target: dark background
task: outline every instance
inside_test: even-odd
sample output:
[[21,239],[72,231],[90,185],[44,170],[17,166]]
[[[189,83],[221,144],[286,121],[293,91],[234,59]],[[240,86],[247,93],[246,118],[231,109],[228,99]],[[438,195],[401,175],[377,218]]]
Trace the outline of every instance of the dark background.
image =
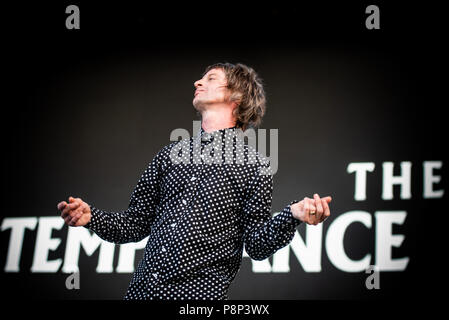
[[[441,260],[445,241],[436,226],[443,225],[444,213],[443,199],[423,199],[423,160],[445,160],[445,99],[447,70],[446,53],[440,45],[444,40],[440,7],[431,4],[418,6],[402,1],[394,5],[381,2],[263,4],[221,3],[156,4],[128,2],[77,2],[23,3],[3,6],[3,80],[2,123],[3,217],[57,215],[56,204],[72,194],[105,210],[123,210],[139,177],[156,152],[169,142],[170,131],[177,128],[192,130],[192,120],[199,120],[192,106],[193,84],[209,64],[226,61],[246,63],[256,69],[264,80],[268,101],[268,109],[261,128],[279,128],[279,168],[274,178],[273,211],[279,211],[291,200],[318,193],[333,196],[332,215],[324,225],[323,236],[334,217],[351,210],[369,211],[373,217],[373,229],[356,224],[348,228],[345,244],[349,257],[359,259],[367,253],[374,255],[375,210],[406,210],[405,224],[393,228],[394,234],[404,234],[406,238],[401,247],[393,250],[394,257],[411,257],[405,272],[381,272],[381,290],[368,290],[364,287],[366,273],[343,273],[330,263],[323,248],[322,273],[306,273],[291,252],[290,274],[254,274],[249,258],[244,258],[242,267],[230,291],[229,299],[414,299],[430,294],[422,285],[443,286],[444,276]],[[1,281],[10,298],[53,299],[122,299],[132,274],[95,274],[98,252],[91,257],[80,253],[81,289],[69,291],[63,286],[67,274],[32,274],[30,270],[37,230],[26,232],[19,273],[3,273],[10,232],[1,232]],[[399,200],[399,187],[394,189],[394,201],[381,200],[382,166],[383,161],[393,161],[398,175],[400,161],[412,161],[412,200]],[[376,170],[368,175],[367,201],[354,202],[354,175],[345,173],[349,162],[375,162]],[[81,12],[81,30],[66,30],[65,7],[77,3]],[[365,7],[374,3],[380,7],[381,30],[365,29]],[[52,235],[63,240],[58,249],[50,254],[50,259],[64,256],[64,240],[68,231],[66,226]],[[445,161],[438,173],[444,178],[434,189],[445,189],[447,170]],[[304,238],[304,224],[298,230]]]

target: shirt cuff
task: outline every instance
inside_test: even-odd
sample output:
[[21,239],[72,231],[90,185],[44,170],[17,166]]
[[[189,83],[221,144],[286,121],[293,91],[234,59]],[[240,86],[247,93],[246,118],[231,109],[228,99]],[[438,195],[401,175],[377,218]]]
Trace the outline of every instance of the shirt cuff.
[[90,220],[84,227],[91,230],[96,230],[96,228],[99,224],[99,210],[93,206],[91,205],[89,205],[89,206],[91,210],[91,218]]
[[291,205],[300,201],[297,200],[292,200],[289,205],[285,207],[279,215],[281,217],[279,217],[283,222],[283,223],[288,229],[292,230],[299,226],[302,222],[301,220],[295,218],[292,213],[291,210]]

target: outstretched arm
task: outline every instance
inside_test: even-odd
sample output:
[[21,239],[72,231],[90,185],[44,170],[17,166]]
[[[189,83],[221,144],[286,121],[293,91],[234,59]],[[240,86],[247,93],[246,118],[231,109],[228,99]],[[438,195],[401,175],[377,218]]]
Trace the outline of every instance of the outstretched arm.
[[150,234],[151,225],[156,215],[156,208],[159,202],[160,166],[158,155],[156,156],[142,175],[137,185],[132,193],[128,209],[120,212],[106,212],[87,204],[82,199],[70,197],[68,203],[63,201],[58,204],[58,210],[61,210],[61,216],[69,226],[83,226],[94,231],[101,238],[107,241],[119,244],[130,242],[138,242]]
[[307,197],[300,201],[293,201],[282,210],[278,215],[271,217],[271,209],[273,182],[271,175],[257,175],[248,188],[248,195],[243,208],[244,230],[243,238],[245,245],[245,250],[252,259],[257,260],[262,260],[267,258],[283,247],[290,243],[294,236],[297,226],[303,222],[315,225],[325,220],[330,214],[330,210],[328,204],[331,200],[331,197],[320,198],[316,193],[313,199]]

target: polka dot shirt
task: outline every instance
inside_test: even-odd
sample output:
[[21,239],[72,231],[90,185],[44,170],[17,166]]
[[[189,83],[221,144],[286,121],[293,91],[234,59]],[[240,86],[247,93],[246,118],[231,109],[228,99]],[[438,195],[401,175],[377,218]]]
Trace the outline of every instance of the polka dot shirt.
[[264,260],[292,241],[296,228],[302,222],[293,217],[289,207],[293,201],[273,218],[271,212],[273,181],[269,161],[250,146],[241,142],[238,135],[242,133],[240,129],[233,127],[208,133],[202,129],[191,138],[175,142],[161,149],[143,173],[132,194],[128,209],[121,212],[105,212],[91,205],[92,219],[85,227],[93,231],[104,240],[118,244],[137,242],[149,236],[143,256],[132,278],[124,299],[189,300],[218,300],[227,299],[227,292],[240,267],[244,248],[252,259]]

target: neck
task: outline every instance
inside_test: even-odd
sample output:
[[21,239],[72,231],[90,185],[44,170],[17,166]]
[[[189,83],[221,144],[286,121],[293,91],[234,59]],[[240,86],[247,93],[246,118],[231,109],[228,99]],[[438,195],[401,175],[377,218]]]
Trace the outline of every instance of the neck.
[[221,110],[204,110],[201,115],[202,117],[202,127],[205,132],[210,132],[227,128],[234,127],[236,123],[236,119],[233,117],[232,112],[224,112]]

